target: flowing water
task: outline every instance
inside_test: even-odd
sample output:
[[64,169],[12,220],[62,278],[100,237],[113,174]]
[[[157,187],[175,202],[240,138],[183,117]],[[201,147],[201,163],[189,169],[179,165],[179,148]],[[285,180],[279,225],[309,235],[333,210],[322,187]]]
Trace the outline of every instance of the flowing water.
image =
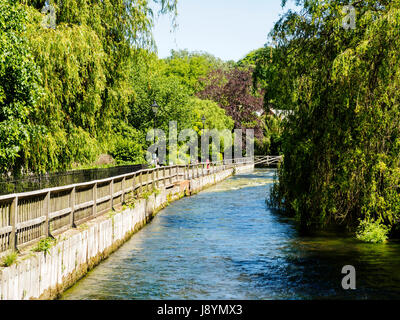
[[[122,247],[63,295],[63,299],[267,299],[400,299],[400,243],[394,242],[378,245],[360,243],[351,237],[340,234],[328,233],[311,236],[303,236],[299,232],[294,221],[268,208],[265,203],[266,195],[272,185],[275,170],[262,169],[246,175],[238,175],[194,196],[173,203],[157,215],[151,223],[136,234]],[[344,265],[353,265],[356,269],[356,290],[344,291],[341,285],[343,275],[341,271]]]

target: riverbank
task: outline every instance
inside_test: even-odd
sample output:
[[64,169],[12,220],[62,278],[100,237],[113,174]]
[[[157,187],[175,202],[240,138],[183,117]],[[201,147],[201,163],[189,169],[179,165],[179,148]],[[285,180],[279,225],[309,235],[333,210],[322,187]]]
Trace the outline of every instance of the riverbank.
[[189,180],[180,181],[173,188],[167,189],[163,188],[154,193],[146,195],[141,199],[137,199],[127,207],[123,207],[120,212],[110,212],[73,229],[59,235],[56,244],[46,252],[37,252],[25,251],[16,264],[0,269],[0,300],[41,299],[54,299],[84,276],[97,265],[115,251],[135,233],[152,220],[156,214],[170,203],[188,195],[196,193],[227,178],[235,173],[241,173],[253,170],[255,165],[247,164]]

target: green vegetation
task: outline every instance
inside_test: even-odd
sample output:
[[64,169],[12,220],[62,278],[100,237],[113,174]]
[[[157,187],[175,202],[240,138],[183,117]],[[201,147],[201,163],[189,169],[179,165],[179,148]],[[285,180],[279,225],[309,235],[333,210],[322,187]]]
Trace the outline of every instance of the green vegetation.
[[26,147],[29,145],[29,137],[38,133],[41,128],[29,122],[29,116],[37,102],[39,91],[38,83],[40,75],[29,50],[29,44],[26,37],[23,36],[26,21],[26,17],[23,11],[9,0],[0,0],[0,24],[1,28],[0,39],[0,171],[7,172],[13,169],[19,165],[24,161]]
[[[151,33],[156,13],[170,15],[173,24],[176,13],[177,0],[146,1],[132,0],[101,1],[97,0],[49,0],[0,0],[0,175],[12,173],[16,177],[22,174],[52,172],[70,169],[96,167],[100,156],[110,155],[116,164],[131,164],[144,163],[145,152],[151,143],[146,141],[146,133],[153,127],[154,116],[150,107],[155,99],[161,107],[157,117],[156,127],[168,132],[170,121],[177,121],[179,130],[193,128],[201,135],[202,131],[201,116],[206,116],[207,129],[228,129],[250,127],[262,128],[263,119],[255,116],[251,105],[245,106],[250,112],[242,111],[241,102],[257,101],[257,108],[263,103],[260,93],[251,92],[252,65],[247,58],[237,64],[231,61],[225,62],[204,52],[173,51],[168,59],[159,59],[154,52],[155,46]],[[46,3],[54,7],[56,16],[56,28],[46,28],[41,24],[46,15],[40,12]],[[234,97],[237,88],[244,90],[244,99],[237,103]],[[213,94],[228,88],[224,101]],[[220,150],[211,149],[222,157],[223,143]],[[240,110],[240,117],[235,118],[235,109]],[[256,139],[263,140],[262,130]]]
[[271,195],[270,204],[283,209],[298,217],[303,228],[320,228],[330,224],[343,225],[355,230],[361,218],[358,238],[370,241],[382,241],[386,236],[386,226],[393,236],[398,232],[400,214],[400,124],[400,94],[398,88],[400,84],[399,68],[400,58],[400,0],[383,1],[371,0],[353,3],[357,13],[356,28],[347,30],[343,29],[343,1],[336,0],[324,1],[297,1],[304,7],[299,13],[289,11],[278,21],[270,35],[273,45],[259,54],[255,75],[256,80],[265,90],[265,105],[291,111],[283,121],[282,150],[285,156],[279,172],[279,179]]
[[358,239],[365,242],[378,243],[383,243],[387,241],[389,229],[384,225],[383,225],[378,221],[371,220],[367,219],[369,220],[364,220],[360,221],[360,223],[357,229],[356,235],[357,239]]
[[40,240],[37,244],[32,250],[32,251],[37,252],[44,252],[45,254],[49,253],[50,248],[54,246],[56,244],[57,240],[53,238],[49,237],[47,237],[47,238]]
[[[151,32],[156,13],[170,15],[173,24],[177,11],[177,0],[140,1],[136,0],[55,0],[47,1],[56,9],[56,29],[42,27],[44,0],[0,0],[0,175],[51,172],[81,167],[95,167],[101,155],[112,158],[114,164],[144,163],[145,152],[151,143],[146,140],[146,134],[154,125],[154,115],[150,107],[155,99],[161,107],[156,117],[156,126],[168,134],[170,120],[178,122],[178,131],[192,127],[200,137],[203,132],[202,116],[206,116],[206,129],[225,129],[230,136],[233,129],[255,128],[255,150],[257,154],[284,154],[284,161],[278,170],[279,180],[272,190],[269,205],[284,209],[297,218],[303,228],[322,228],[331,224],[342,225],[357,231],[358,238],[375,242],[400,233],[400,94],[398,89],[400,85],[400,0],[367,0],[353,3],[357,13],[356,29],[343,29],[343,0],[297,0],[302,7],[299,12],[289,11],[277,22],[270,34],[271,43],[250,53],[238,62],[226,62],[203,52],[173,51],[168,59],[157,58]],[[219,150],[214,143],[209,150],[222,158],[224,142]]]
[[17,261],[18,253],[14,251],[4,256],[1,261],[1,266],[4,267],[8,267],[10,266]]
[[150,191],[146,191],[141,194],[140,197],[146,200],[154,193],[154,190],[148,190]]

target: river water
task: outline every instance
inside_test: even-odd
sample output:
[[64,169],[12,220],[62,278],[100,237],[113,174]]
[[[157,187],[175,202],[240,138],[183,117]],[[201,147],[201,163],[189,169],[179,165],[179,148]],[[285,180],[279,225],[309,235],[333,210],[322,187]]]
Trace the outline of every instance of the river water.
[[[351,237],[332,233],[323,233],[312,236],[301,235],[294,221],[267,207],[265,203],[266,195],[272,185],[275,171],[271,169],[260,169],[251,174],[237,175],[196,195],[173,203],[157,215],[151,223],[136,234],[116,252],[103,262],[63,295],[62,299],[271,299],[400,299],[400,243],[394,242],[378,245],[360,243]],[[344,291],[340,283],[344,276],[341,271],[344,265],[353,265],[356,269],[356,290]]]

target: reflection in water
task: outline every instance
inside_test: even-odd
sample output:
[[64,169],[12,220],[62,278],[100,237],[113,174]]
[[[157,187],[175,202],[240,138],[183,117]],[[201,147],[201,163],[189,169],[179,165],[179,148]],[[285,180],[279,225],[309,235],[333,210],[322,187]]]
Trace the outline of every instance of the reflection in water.
[[[398,273],[400,266],[400,244],[395,242],[379,245],[363,244],[349,237],[331,233],[308,237],[300,235],[293,221],[267,208],[265,198],[275,175],[275,170],[258,170],[253,174],[236,176],[192,197],[175,202],[158,214],[156,218],[109,258],[63,295],[62,299],[317,299],[375,299],[400,298],[400,277]],[[341,287],[343,265],[354,265],[357,271],[357,291],[344,291]]]

